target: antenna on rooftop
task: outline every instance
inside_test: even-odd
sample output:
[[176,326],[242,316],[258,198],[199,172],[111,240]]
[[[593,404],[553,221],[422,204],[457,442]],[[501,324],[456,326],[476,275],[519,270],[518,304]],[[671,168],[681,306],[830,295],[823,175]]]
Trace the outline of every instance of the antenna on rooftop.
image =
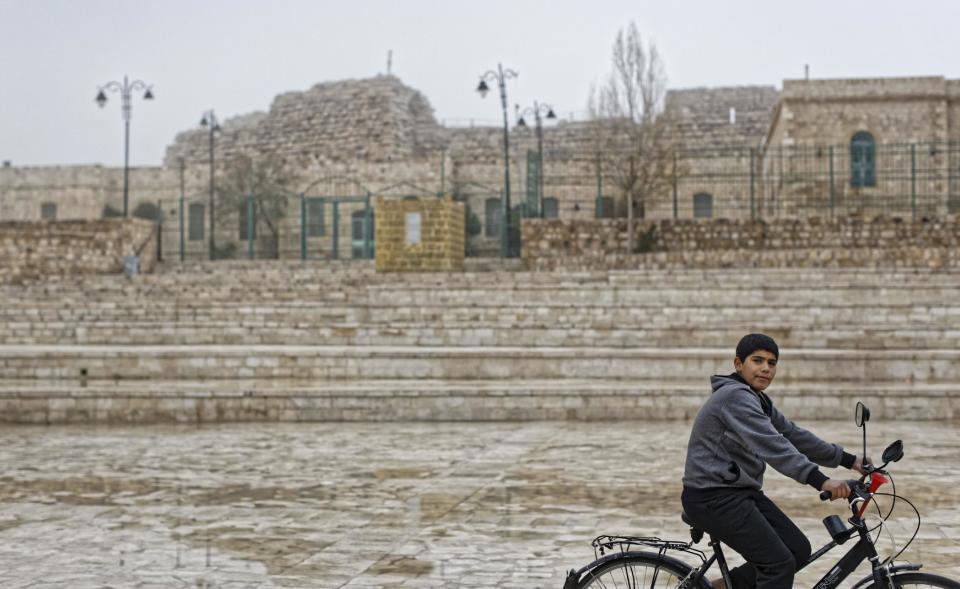
[[805,64],[804,68],[805,74],[805,80],[808,81],[809,81],[810,77],[809,76],[809,64]]
[[387,63],[387,76],[392,75],[392,50],[388,50]]

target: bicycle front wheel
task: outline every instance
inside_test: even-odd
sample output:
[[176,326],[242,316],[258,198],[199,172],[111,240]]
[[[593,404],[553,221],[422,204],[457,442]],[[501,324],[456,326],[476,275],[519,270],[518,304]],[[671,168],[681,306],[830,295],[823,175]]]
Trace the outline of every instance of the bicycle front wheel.
[[[960,589],[960,584],[956,581],[937,575],[927,573],[909,572],[911,573],[896,574],[893,576],[894,586],[897,589],[920,589],[924,588],[939,589]],[[872,583],[865,589],[876,589],[877,585]],[[885,587],[882,589],[889,589]]]
[[654,555],[639,554],[607,562],[584,574],[578,589],[602,589],[626,587],[630,588],[641,587],[645,589],[675,589],[692,569],[687,565],[674,559],[666,561]]

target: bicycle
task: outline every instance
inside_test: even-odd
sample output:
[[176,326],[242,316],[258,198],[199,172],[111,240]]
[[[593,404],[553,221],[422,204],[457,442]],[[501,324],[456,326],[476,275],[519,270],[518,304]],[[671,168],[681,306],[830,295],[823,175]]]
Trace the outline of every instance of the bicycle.
[[[834,589],[865,560],[870,560],[872,572],[857,582],[852,589],[895,589],[918,586],[945,589],[960,589],[960,583],[939,575],[917,572],[923,565],[894,562],[914,540],[920,527],[920,512],[906,499],[896,494],[896,486],[886,466],[903,458],[903,443],[898,439],[884,450],[880,467],[864,463],[864,474],[860,479],[848,481],[852,493],[848,500],[852,515],[848,520],[849,528],[837,514],[826,517],[823,522],[833,540],[814,553],[798,569],[802,569],[856,535],[860,538],[842,558],[815,584],[813,589]],[[592,541],[596,560],[578,570],[570,570],[563,587],[569,589],[645,588],[650,589],[713,589],[705,574],[717,562],[726,587],[732,587],[727,564],[719,541],[711,537],[708,543],[714,553],[708,558],[704,552],[692,546],[703,540],[704,532],[693,525],[683,513],[682,520],[690,526],[691,542],[674,541],[651,537],[600,535]],[[917,513],[917,527],[909,542],[895,554],[881,561],[870,533],[883,525],[889,518],[898,499],[910,506]],[[892,496],[892,502],[885,516],[876,501],[872,502],[880,514],[880,523],[869,529],[863,515],[874,496]],[[855,413],[855,422],[863,431],[864,456],[866,456],[866,426],[870,413],[866,406],[858,401]],[[674,556],[670,552],[687,554],[700,560],[701,564],[695,567]],[[877,493],[878,488],[889,481],[893,485],[892,493]],[[830,499],[830,492],[821,492],[820,499]]]

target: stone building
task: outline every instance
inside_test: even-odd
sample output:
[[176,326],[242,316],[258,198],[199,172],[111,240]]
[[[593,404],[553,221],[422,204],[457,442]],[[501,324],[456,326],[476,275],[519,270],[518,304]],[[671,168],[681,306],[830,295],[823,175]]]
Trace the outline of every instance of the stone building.
[[[955,213],[960,207],[960,80],[928,77],[861,80],[786,80],[781,91],[769,86],[669,90],[665,103],[671,140],[677,148],[670,189],[649,198],[642,213],[650,219],[890,213],[933,215]],[[268,110],[226,119],[215,139],[214,160],[218,180],[237,155],[281,157],[297,173],[298,183],[278,224],[278,243],[269,243],[263,219],[254,214],[252,236],[244,204],[217,208],[215,233],[218,248],[232,246],[235,255],[325,258],[370,257],[374,232],[371,199],[450,194],[466,204],[468,252],[498,254],[505,211],[502,130],[494,127],[449,128],[438,122],[426,96],[391,75],[372,78],[321,83],[305,91],[279,94]],[[533,128],[510,130],[511,206],[525,205],[527,214],[573,219],[611,217],[620,198],[616,184],[599,164],[589,122],[564,121],[543,126],[543,162]],[[131,211],[164,219],[162,247],[166,258],[205,259],[209,250],[209,134],[200,128],[178,133],[160,167],[131,169]],[[122,169],[99,166],[5,167],[0,168],[0,220],[97,218],[122,209]]]
[[764,206],[768,211],[798,215],[809,209],[836,210],[867,215],[879,212],[941,216],[960,211],[960,80],[948,80],[941,76],[908,78],[821,80],[786,80],[765,140],[766,156],[763,163],[765,175],[776,181],[765,187]]

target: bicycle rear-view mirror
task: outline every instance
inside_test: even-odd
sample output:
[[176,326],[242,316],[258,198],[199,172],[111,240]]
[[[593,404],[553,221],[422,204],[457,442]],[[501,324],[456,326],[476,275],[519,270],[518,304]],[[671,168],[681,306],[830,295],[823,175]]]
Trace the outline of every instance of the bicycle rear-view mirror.
[[892,462],[896,462],[903,458],[904,454],[903,448],[903,444],[901,440],[897,440],[889,445],[884,451],[882,455],[882,459],[885,464]]
[[856,406],[855,415],[855,422],[858,427],[862,427],[870,418],[870,411],[862,402],[858,402]]

